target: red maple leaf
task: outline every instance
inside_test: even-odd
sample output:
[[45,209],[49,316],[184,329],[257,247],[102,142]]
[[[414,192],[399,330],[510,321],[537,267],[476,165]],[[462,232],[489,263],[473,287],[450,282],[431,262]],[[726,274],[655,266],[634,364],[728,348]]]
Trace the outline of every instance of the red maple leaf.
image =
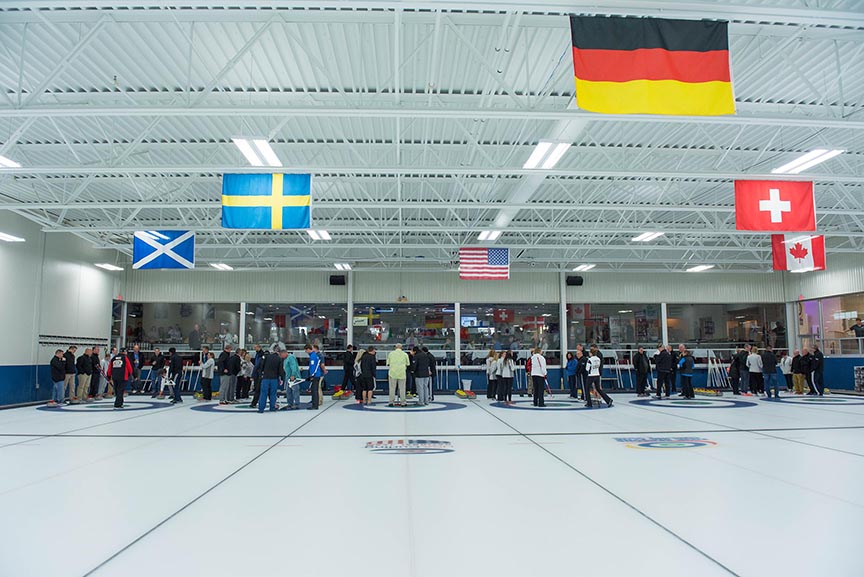
[[805,259],[809,252],[806,248],[805,249],[799,241],[794,246],[789,249],[789,252],[795,259],[800,261]]

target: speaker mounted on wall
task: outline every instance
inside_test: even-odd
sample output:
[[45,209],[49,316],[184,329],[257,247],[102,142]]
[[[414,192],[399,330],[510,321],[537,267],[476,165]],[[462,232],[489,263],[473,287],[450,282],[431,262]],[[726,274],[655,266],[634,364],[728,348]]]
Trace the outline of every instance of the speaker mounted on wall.
[[584,281],[583,277],[578,275],[568,275],[566,278],[566,286],[582,286]]
[[346,275],[330,275],[329,280],[329,284],[332,286],[342,286],[346,285]]

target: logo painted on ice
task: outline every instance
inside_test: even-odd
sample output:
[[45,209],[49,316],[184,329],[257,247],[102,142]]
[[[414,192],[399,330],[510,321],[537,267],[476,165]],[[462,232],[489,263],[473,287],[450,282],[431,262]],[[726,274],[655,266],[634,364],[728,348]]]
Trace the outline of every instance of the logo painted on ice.
[[710,440],[697,437],[635,437],[633,438],[614,438],[618,443],[625,443],[626,447],[634,449],[682,449],[712,447],[719,444]]
[[419,454],[440,454],[453,452],[454,450],[451,443],[447,441],[420,439],[393,439],[389,440],[368,441],[365,447],[375,453],[390,454],[410,455]]

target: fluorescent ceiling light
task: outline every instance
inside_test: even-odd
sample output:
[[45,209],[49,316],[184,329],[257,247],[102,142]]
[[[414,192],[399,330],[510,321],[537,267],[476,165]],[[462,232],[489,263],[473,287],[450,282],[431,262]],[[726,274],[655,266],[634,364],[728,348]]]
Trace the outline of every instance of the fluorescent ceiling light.
[[771,171],[774,174],[797,174],[816,165],[842,154],[846,150],[840,149],[815,149],[784,165]]
[[271,321],[274,319],[271,317],[264,317],[263,321]]
[[796,273],[800,273],[811,272],[817,270],[815,267],[811,267],[802,269],[794,270],[788,272]]
[[232,140],[250,164],[254,166],[263,166],[263,162],[261,160],[256,154],[247,140],[238,138],[232,138]]
[[342,271],[350,271],[352,268],[350,264],[346,263],[335,263],[335,265],[336,269]]
[[578,266],[573,269],[574,272],[584,272],[588,271],[592,269],[597,265],[594,264],[583,264]]
[[634,311],[630,310],[619,310],[618,313],[621,314],[631,313]]
[[314,240],[331,240],[331,236],[328,231],[324,230],[319,230],[307,229],[307,234]]
[[95,266],[105,270],[112,271],[121,271],[124,269],[121,267],[119,267],[112,264],[106,263],[96,263]]
[[9,168],[19,168],[22,166],[18,163],[4,156],[0,155],[0,167]]
[[493,231],[482,231],[478,236],[478,240],[483,241],[494,241],[498,239],[501,235],[502,231],[498,230]]
[[274,167],[281,167],[282,163],[281,162],[272,149],[268,141],[261,139],[257,139],[252,141],[269,166]]
[[331,240],[331,235],[325,230],[318,230],[318,234],[319,234],[322,240]]
[[631,239],[631,241],[636,242],[649,242],[666,234],[662,232],[645,232]]
[[558,143],[557,145],[542,164],[541,169],[550,169],[554,167],[567,151],[570,147],[572,143]]
[[164,240],[170,240],[169,237],[156,231],[145,231],[149,234],[156,238],[158,238]]
[[819,235],[804,235],[806,236],[796,237],[788,240],[784,240],[782,244],[794,244],[800,242],[805,242],[815,238]]
[[229,271],[233,270],[233,267],[223,263],[210,263],[210,266],[217,269],[218,270],[225,271]]
[[0,240],[7,242],[25,242],[25,239],[5,233],[0,232]]
[[255,314],[254,311],[247,311],[246,314],[249,315],[253,315]]
[[536,146],[529,158],[522,167],[525,169],[534,169],[538,167],[541,161],[546,155],[552,146],[553,142],[544,141],[540,141]]
[[686,269],[686,272],[702,272],[714,268],[715,265],[697,265],[690,268]]

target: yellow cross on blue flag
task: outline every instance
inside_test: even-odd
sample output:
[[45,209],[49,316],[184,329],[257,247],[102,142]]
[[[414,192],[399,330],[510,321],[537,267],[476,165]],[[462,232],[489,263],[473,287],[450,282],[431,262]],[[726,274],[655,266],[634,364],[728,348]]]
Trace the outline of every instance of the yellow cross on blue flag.
[[307,174],[224,174],[222,188],[222,227],[227,228],[250,229],[310,229],[310,217],[311,201],[310,190],[311,176]]

